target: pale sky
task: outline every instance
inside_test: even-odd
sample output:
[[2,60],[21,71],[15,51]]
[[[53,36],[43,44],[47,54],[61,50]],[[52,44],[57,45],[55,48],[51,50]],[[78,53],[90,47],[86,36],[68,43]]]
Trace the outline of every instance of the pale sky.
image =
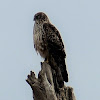
[[37,75],[40,69],[40,62],[44,60],[35,52],[33,45],[33,24],[34,26],[33,18],[34,14],[41,11],[47,14],[52,24],[54,24],[60,32],[64,42],[67,55],[67,61],[69,76],[69,82],[65,85],[71,86],[74,88],[74,92],[76,97],[76,100],[100,100],[100,1],[98,0],[47,0],[0,0],[0,100],[33,100],[32,95],[32,91],[30,87],[24,80],[28,77],[27,76],[32,69],[36,74]]

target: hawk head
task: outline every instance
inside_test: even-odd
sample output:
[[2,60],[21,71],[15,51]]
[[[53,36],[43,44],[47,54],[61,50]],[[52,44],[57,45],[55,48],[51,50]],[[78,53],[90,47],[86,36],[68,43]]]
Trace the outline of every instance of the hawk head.
[[37,22],[41,23],[45,22],[49,22],[49,20],[46,14],[42,12],[38,12],[40,13],[36,13],[34,16],[34,21]]

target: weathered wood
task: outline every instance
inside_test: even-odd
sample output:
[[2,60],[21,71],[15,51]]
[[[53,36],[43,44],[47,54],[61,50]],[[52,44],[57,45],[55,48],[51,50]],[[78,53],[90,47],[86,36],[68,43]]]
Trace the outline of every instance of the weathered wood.
[[44,61],[41,65],[41,70],[38,75],[38,78],[36,78],[34,72],[31,71],[29,76],[28,74],[27,82],[31,87],[33,92],[33,96],[34,100],[75,100],[75,95],[74,97],[73,89],[72,87],[64,86],[61,88],[56,87],[58,88],[58,91],[55,91],[55,87],[56,83],[54,85],[53,76],[53,72],[54,74],[53,70],[52,70],[50,65],[45,62]]

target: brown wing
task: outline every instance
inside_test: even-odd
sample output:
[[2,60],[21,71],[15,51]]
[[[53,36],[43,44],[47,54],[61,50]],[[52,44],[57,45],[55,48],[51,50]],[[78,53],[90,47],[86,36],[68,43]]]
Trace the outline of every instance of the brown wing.
[[61,38],[59,31],[51,24],[49,23],[45,23],[43,26],[44,31],[46,34],[46,39],[48,46],[49,54],[52,55],[52,56],[60,69],[63,77],[64,81],[68,82],[68,75],[66,70],[65,59],[66,55],[64,49],[64,45]]

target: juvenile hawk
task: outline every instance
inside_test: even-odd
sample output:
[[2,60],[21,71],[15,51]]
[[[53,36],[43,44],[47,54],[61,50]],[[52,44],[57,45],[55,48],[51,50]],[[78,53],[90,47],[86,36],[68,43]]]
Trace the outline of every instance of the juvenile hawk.
[[42,12],[38,12],[40,13],[35,14],[34,19],[35,22],[33,32],[34,46],[36,51],[38,51],[43,58],[48,60],[49,62],[51,57],[52,57],[59,68],[61,72],[63,79],[66,82],[68,82],[68,74],[66,68],[65,60],[66,54],[65,55],[64,45],[63,43],[59,32],[54,25],[51,24],[47,16],[47,15]]

